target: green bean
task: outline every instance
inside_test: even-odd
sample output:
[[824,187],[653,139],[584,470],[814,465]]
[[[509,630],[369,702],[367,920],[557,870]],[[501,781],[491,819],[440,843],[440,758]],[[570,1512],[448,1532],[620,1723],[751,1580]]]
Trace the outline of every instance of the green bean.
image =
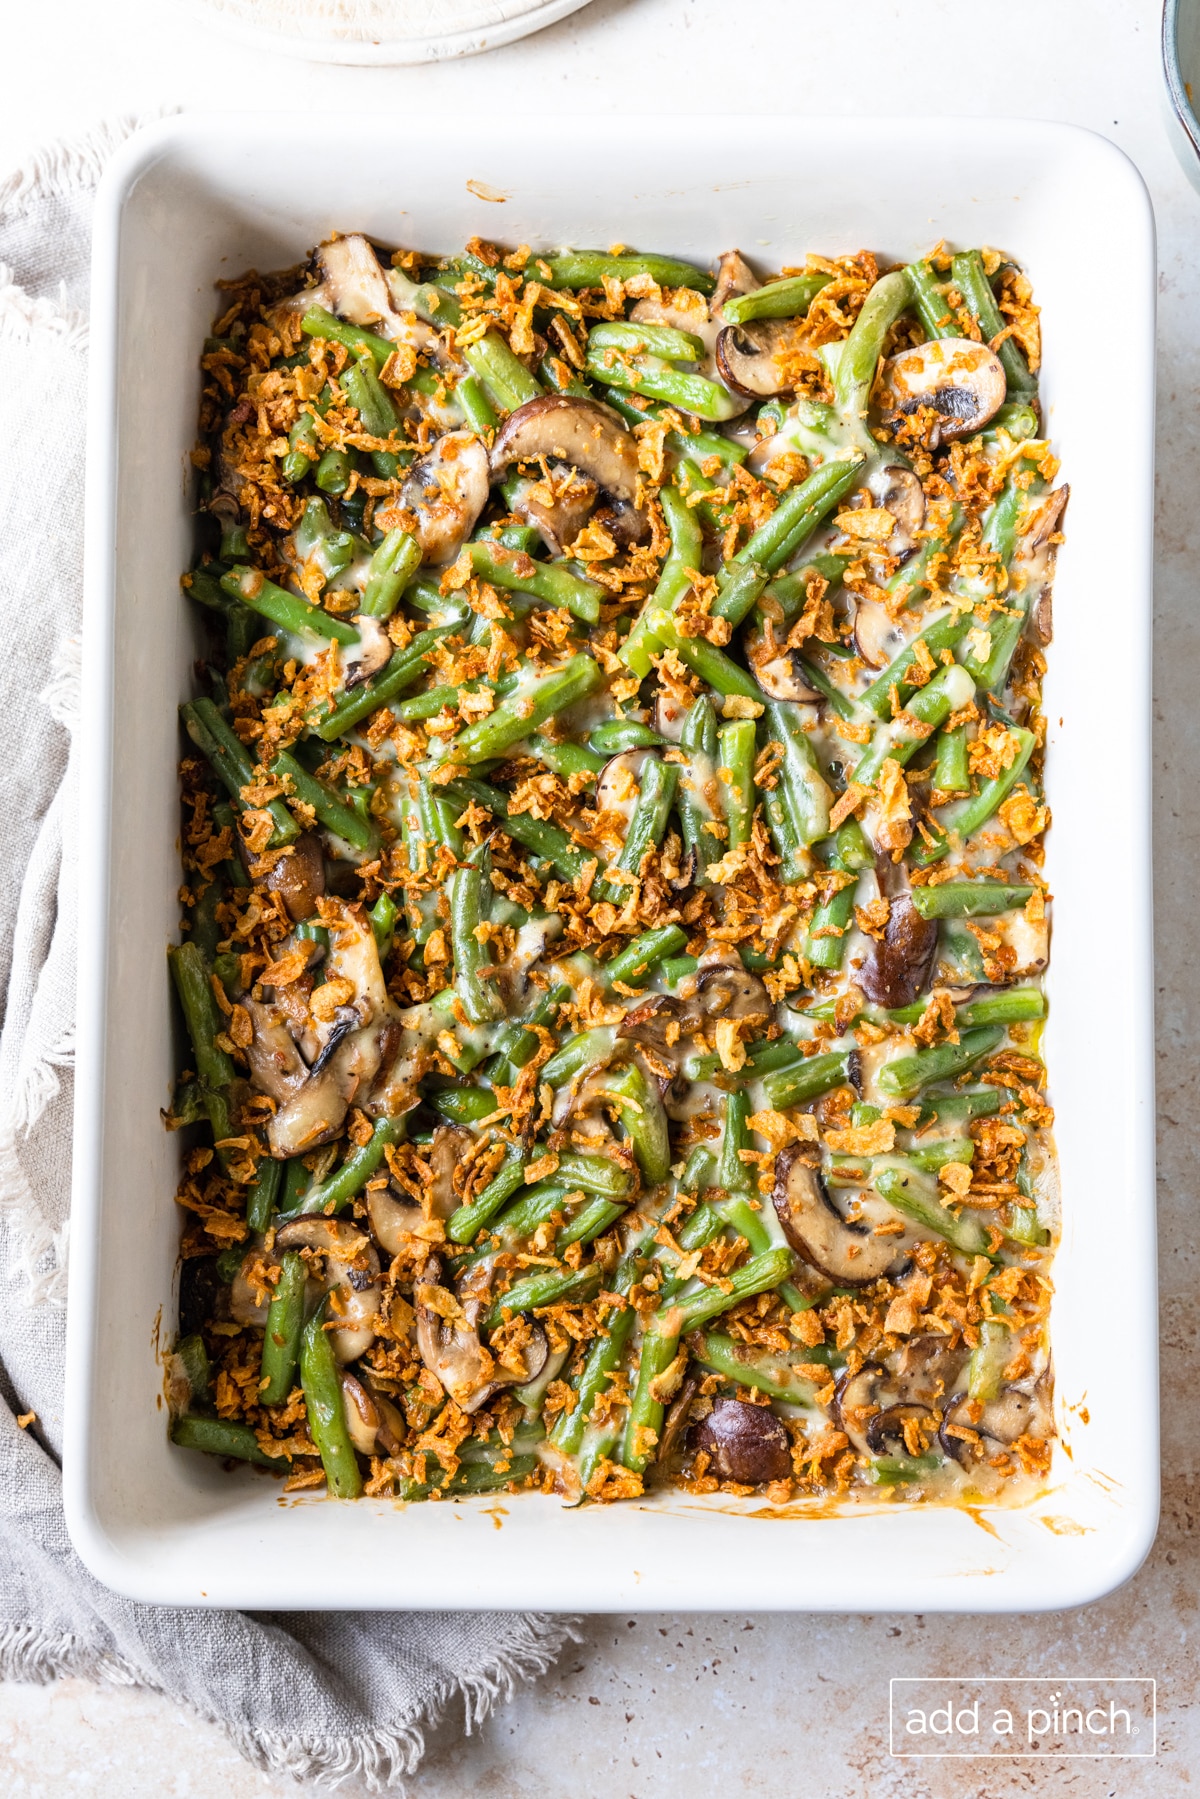
[[975,1219],[950,1212],[937,1197],[937,1186],[933,1177],[919,1170],[894,1166],[879,1170],[874,1176],[873,1187],[894,1209],[920,1226],[943,1238],[967,1256],[987,1255],[990,1251],[990,1237],[986,1228]]
[[[716,1333],[708,1333],[700,1338],[693,1352],[698,1363],[706,1369],[738,1384],[790,1403],[808,1406],[813,1405],[814,1391],[812,1381],[798,1373],[795,1366],[782,1356],[754,1353],[730,1337]],[[804,1360],[810,1359],[806,1350]]]
[[968,1365],[968,1398],[985,1403],[999,1397],[1005,1368],[1012,1354],[1012,1341],[1009,1326],[997,1319],[986,1319],[979,1327],[980,1344],[972,1351]]
[[913,307],[929,339],[961,338],[964,334],[954,317],[952,309],[929,261],[919,261],[908,265],[905,271],[910,281]]
[[786,815],[799,843],[806,847],[828,835],[832,793],[820,770],[815,750],[795,708],[787,702],[769,701],[766,705],[766,722],[771,739],[782,747],[784,754],[778,769],[778,789]]
[[485,845],[472,851],[468,861],[451,875],[448,886],[456,988],[462,1008],[470,1022],[481,1025],[503,1016],[503,1002],[494,982],[483,977],[493,966],[486,943],[480,942],[475,932],[484,918]]
[[219,1418],[187,1413],[176,1419],[171,1428],[171,1439],[176,1445],[229,1459],[244,1461],[283,1474],[290,1473],[290,1463],[286,1459],[269,1457],[261,1450],[254,1432],[250,1426]]
[[283,1163],[271,1157],[265,1157],[258,1163],[255,1179],[247,1194],[246,1216],[248,1228],[252,1234],[261,1235],[267,1230],[278,1201],[283,1179]]
[[488,399],[482,384],[476,374],[467,374],[459,381],[455,390],[456,397],[470,427],[477,435],[484,436],[498,426],[498,418]]
[[299,1358],[301,1337],[304,1324],[304,1304],[308,1272],[308,1265],[298,1251],[288,1251],[281,1258],[280,1277],[269,1306],[263,1342],[258,1400],[264,1406],[283,1405],[291,1390]]
[[[974,250],[954,256],[952,264],[952,277],[968,308],[979,324],[984,341],[991,343],[1006,329],[978,250]],[[1008,395],[1013,400],[1028,399],[1037,393],[1037,382],[1020,347],[1010,335],[1001,343],[997,352],[1005,371]]]
[[536,270],[547,265],[549,285],[562,289],[576,289],[602,286],[605,280],[628,281],[648,273],[654,281],[663,287],[688,287],[706,296],[713,294],[716,284],[713,276],[687,263],[661,255],[624,252],[617,254],[596,250],[571,250],[548,257],[534,257],[531,262]]
[[[254,783],[253,765],[249,754],[225,721],[212,701],[205,697],[181,705],[180,712],[188,737],[205,756],[239,808],[245,810],[242,789]],[[274,824],[271,840],[271,847],[281,846],[300,836],[300,828],[282,801],[277,799],[269,802],[267,807]]]
[[[598,1335],[591,1343],[578,1383],[576,1403],[571,1412],[562,1412],[550,1433],[550,1440],[567,1454],[577,1454],[583,1443],[585,1431],[595,1400],[608,1388],[612,1376],[622,1359],[638,1315],[632,1307],[626,1306],[608,1318],[607,1335]],[[623,1298],[628,1295],[638,1275],[641,1253],[651,1232],[647,1231],[631,1245],[619,1264],[612,1280],[611,1290]]]
[[356,1498],[362,1493],[362,1476],[345,1419],[340,1374],[328,1333],[323,1329],[329,1305],[326,1299],[302,1332],[300,1355],[300,1375],[310,1436],[320,1455],[330,1493],[339,1498]]
[[677,485],[660,489],[659,500],[671,540],[671,548],[663,564],[657,585],[620,649],[620,659],[643,680],[650,672],[652,655],[663,647],[649,627],[650,614],[659,609],[672,612],[689,589],[701,566],[703,539],[694,511],[688,506]]
[[660,966],[661,976],[670,988],[676,988],[682,980],[695,973],[699,965],[697,957],[689,955],[664,958]]
[[462,1206],[447,1220],[446,1233],[451,1242],[465,1245],[471,1243],[481,1230],[523,1183],[527,1159],[521,1151],[511,1151],[492,1178],[468,1205]]
[[887,1456],[876,1458],[870,1463],[869,1478],[874,1485],[889,1487],[911,1484],[924,1479],[942,1466],[942,1458],[935,1453],[926,1453],[918,1457],[898,1456]]
[[237,599],[282,629],[298,636],[330,640],[349,646],[359,643],[359,633],[354,627],[276,585],[256,570],[244,565],[237,565],[221,578],[222,589],[232,598]]
[[767,585],[768,573],[755,563],[746,563],[737,567],[712,604],[711,613],[713,617],[726,619],[734,627],[740,625],[753,609]]
[[512,1245],[531,1236],[538,1227],[564,1211],[564,1203],[571,1190],[570,1184],[556,1178],[531,1185],[503,1210],[489,1227],[495,1238]]
[[636,352],[644,351],[671,361],[693,362],[703,358],[705,351],[703,341],[693,334],[668,326],[627,321],[612,321],[593,325],[588,336],[588,350],[599,352],[612,348]]
[[640,721],[622,718],[609,721],[590,732],[589,742],[594,752],[603,752],[600,758],[601,764],[609,757],[632,749],[662,747],[667,741]]
[[1032,886],[985,880],[948,882],[935,886],[920,886],[912,890],[912,903],[923,919],[993,916],[1024,906],[1036,890]]
[[653,1397],[653,1385],[675,1359],[680,1338],[746,1299],[778,1285],[790,1275],[795,1260],[787,1248],[776,1248],[754,1258],[733,1273],[723,1288],[707,1288],[695,1296],[677,1298],[655,1314],[643,1339],[637,1383],[629,1413],[621,1459],[632,1471],[642,1472],[649,1463],[662,1426],[665,1406]]
[[765,704],[766,697],[751,676],[721,650],[703,638],[685,637],[678,629],[674,619],[668,612],[658,609],[650,612],[647,622],[650,633],[665,647],[671,648],[709,686],[722,695],[748,698],[758,704]]
[[305,478],[320,457],[319,442],[319,419],[323,418],[332,402],[332,390],[327,384],[317,400],[307,402],[289,431],[288,440],[289,448],[280,465],[281,478],[293,485]]
[[575,573],[563,564],[534,562],[526,553],[510,550],[492,540],[476,540],[468,546],[473,572],[487,582],[534,596],[550,606],[564,607],[584,622],[593,624],[598,622],[604,591],[599,584]]
[[942,1138],[933,1142],[898,1151],[885,1157],[863,1157],[838,1154],[831,1157],[827,1177],[829,1184],[839,1186],[871,1186],[875,1169],[885,1167],[914,1168],[920,1171],[935,1173],[950,1163],[972,1163],[975,1149],[974,1142],[968,1138]]
[[707,883],[709,865],[721,858],[724,851],[717,832],[709,827],[719,820],[714,803],[718,798],[716,759],[718,747],[716,721],[711,701],[702,694],[692,705],[684,721],[679,746],[686,759],[677,788],[677,802],[685,851],[694,859],[694,879],[698,885]]
[[552,717],[595,690],[602,680],[600,667],[592,656],[579,652],[561,667],[529,682],[498,705],[491,714],[464,728],[441,751],[441,760],[457,763],[478,763],[501,755]]
[[780,278],[746,294],[736,296],[724,302],[720,315],[724,323],[741,325],[755,319],[774,318],[796,318],[806,314],[815,296],[834,278],[826,272],[812,272],[796,276]]
[[569,985],[560,983],[540,996],[530,1013],[506,1026],[496,1037],[494,1051],[497,1059],[488,1074],[493,1087],[514,1085],[520,1071],[536,1053],[540,1042],[534,1026],[552,1027],[561,1006],[572,997]]
[[876,1079],[878,1087],[888,1095],[904,1098],[916,1093],[931,1081],[949,1079],[965,1071],[999,1046],[1005,1034],[1001,1026],[971,1028],[962,1033],[958,1043],[946,1043],[887,1061],[878,1072]]
[[603,1234],[627,1211],[629,1199],[610,1199],[598,1194],[585,1204],[575,1216],[558,1234],[555,1241],[555,1253],[560,1255],[573,1243],[588,1244]]
[[679,778],[679,765],[664,762],[656,756],[649,756],[642,766],[638,796],[626,830],[625,839],[616,866],[634,875],[639,874],[644,856],[661,843],[674,800]]
[[281,1213],[285,1216],[320,1215],[331,1216],[343,1210],[376,1173],[385,1160],[386,1147],[402,1141],[407,1129],[406,1116],[376,1119],[370,1139],[364,1144],[355,1148],[335,1172],[322,1181],[310,1184],[304,1193],[290,1204],[286,1194]]
[[891,717],[893,692],[897,703],[902,706],[916,688],[904,678],[917,660],[917,643],[923,643],[935,665],[940,662],[942,650],[952,650],[960,642],[972,625],[970,613],[947,613],[921,632],[893,661],[859,697],[860,703],[884,719]]
[[397,906],[390,895],[385,892],[380,894],[369,914],[381,964],[385,962],[393,943],[396,919],[399,915]]
[[753,720],[737,720],[722,726],[718,733],[719,755],[718,772],[728,833],[727,846],[731,849],[750,842],[756,802],[754,775],[756,748],[756,728]]
[[833,380],[836,407],[849,421],[865,420],[872,386],[888,331],[912,302],[911,282],[906,271],[900,270],[885,275],[874,284],[859,312],[849,336],[839,348]]
[[583,745],[572,742],[556,742],[540,734],[534,734],[523,746],[526,752],[542,762],[554,772],[567,778],[580,774],[587,776],[590,783],[607,762],[607,757]]
[[976,690],[970,676],[961,664],[955,663],[942,669],[910,697],[903,712],[894,720],[881,723],[877,728],[871,744],[855,767],[853,777],[856,783],[868,785],[876,781],[885,760],[891,759],[903,766],[950,714],[969,705]]
[[[800,567],[775,578],[765,590],[765,596],[779,608],[785,622],[790,622],[799,616],[807,603],[810,578],[815,571],[832,588],[836,588],[853,560],[851,556],[820,553],[814,555]],[[765,612],[760,603],[759,612],[760,623]]]
[[593,1265],[578,1271],[570,1270],[538,1273],[516,1282],[510,1290],[497,1298],[483,1318],[482,1327],[489,1332],[498,1328],[507,1314],[512,1315],[566,1302],[580,1302],[593,1297],[600,1284],[600,1269]]
[[309,775],[290,752],[284,751],[275,757],[270,766],[272,774],[284,785],[287,792],[301,803],[311,808],[320,823],[329,831],[363,853],[368,853],[377,846],[378,835],[374,827],[363,820],[355,810],[334,795],[326,786]]
[[800,484],[785,495],[772,515],[747,541],[733,559],[733,564],[743,566],[755,564],[769,573],[775,573],[799,550],[835,505],[854,488],[865,466],[861,451],[850,451],[822,464]]
[[376,369],[381,372],[395,349],[394,343],[362,328],[342,321],[324,307],[314,306],[305,313],[301,321],[301,329],[305,335],[344,346],[355,356],[369,355]]
[[796,1105],[804,1104],[843,1084],[857,1085],[857,1052],[852,1050],[830,1052],[808,1058],[798,1067],[783,1069],[765,1077],[763,1084],[765,1094],[772,1109],[782,1111]]
[[[596,863],[596,857],[578,847],[565,830],[549,821],[536,819],[529,813],[510,813],[505,795],[498,789],[474,778],[461,778],[446,786],[445,793],[479,805],[490,811],[513,840],[551,864],[562,878],[573,886],[582,881],[589,866]],[[622,893],[601,880],[595,880],[591,890],[595,898],[620,903]]]
[[673,952],[683,948],[687,940],[687,933],[679,926],[673,924],[645,931],[601,969],[606,986],[611,987],[618,981],[625,985],[636,987],[642,983],[649,972]]
[[860,825],[853,819],[845,821],[836,834],[829,866],[846,876],[846,882],[814,911],[805,949],[806,958],[813,966],[825,969],[840,969],[844,958],[847,930],[853,915],[858,873],[874,863]]
[[[340,378],[342,386],[351,404],[358,413],[364,430],[375,437],[391,441],[398,428],[398,418],[392,398],[380,381],[372,361],[365,357],[344,370]],[[383,479],[394,479],[400,467],[399,449],[370,451],[370,458],[376,475]]]
[[636,1064],[630,1064],[624,1068],[609,1074],[604,1083],[603,1094],[615,1104],[621,1124],[632,1142],[634,1153],[646,1183],[653,1185],[666,1180],[670,1171],[671,1159],[668,1122],[657,1089],[649,1082]]
[[1023,773],[1035,746],[1034,735],[1023,727],[1015,727],[1013,733],[1017,737],[1019,746],[1014,760],[1000,776],[983,781],[977,793],[943,808],[937,824],[934,843],[914,842],[909,851],[909,858],[918,867],[928,867],[948,854],[954,838],[963,843],[990,819],[1011,792]]
[[678,369],[664,358],[650,354],[622,353],[592,347],[590,342],[585,367],[589,376],[610,386],[643,394],[711,422],[721,422],[737,417],[744,408],[743,403],[727,389],[704,376]]
[[367,581],[360,610],[364,615],[386,620],[394,613],[405,588],[415,573],[421,561],[421,549],[414,537],[398,528],[387,534],[375,550],[369,566]]
[[[726,1072],[726,1079],[736,1082],[751,1082],[780,1069],[800,1066],[805,1059],[799,1047],[791,1038],[783,1037],[773,1041],[760,1041],[748,1046],[746,1065],[735,1073]],[[711,1080],[722,1068],[720,1057],[714,1053],[691,1054],[684,1059],[683,1072],[687,1079],[694,1082]]]
[[951,729],[944,729],[938,733],[933,786],[942,794],[970,793],[971,784],[968,757],[968,726],[961,725]]
[[956,1129],[965,1128],[973,1119],[996,1114],[1004,1102],[1004,1093],[993,1087],[962,1091],[952,1094],[937,1094],[925,1097],[922,1101],[918,1118],[918,1129],[934,1123]]
[[449,685],[440,685],[395,704],[392,708],[393,714],[400,722],[415,722],[435,716],[443,710],[456,707],[462,691],[478,691],[478,683],[467,683],[465,688]]
[[235,1073],[233,1061],[215,1040],[224,1027],[211,986],[208,967],[196,944],[184,944],[169,950],[168,957],[173,978],[191,1041],[196,1070],[204,1091],[204,1102],[215,1139],[219,1142],[232,1135],[228,1090]]
[[491,331],[476,342],[463,348],[462,353],[471,370],[483,383],[486,391],[502,410],[510,413],[541,394],[543,390],[540,383],[528,371],[496,331]]
[[182,1366],[188,1384],[191,1405],[207,1406],[211,1404],[211,1367],[202,1336],[197,1333],[179,1339],[175,1347],[175,1355]]
[[559,1154],[556,1178],[572,1187],[580,1187],[586,1191],[614,1199],[629,1196],[633,1178],[625,1167],[606,1156],[594,1154],[564,1152]]

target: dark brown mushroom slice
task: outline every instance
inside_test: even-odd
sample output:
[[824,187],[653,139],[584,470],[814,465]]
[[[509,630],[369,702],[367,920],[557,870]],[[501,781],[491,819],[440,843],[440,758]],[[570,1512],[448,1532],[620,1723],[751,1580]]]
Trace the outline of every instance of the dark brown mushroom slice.
[[910,1453],[904,1431],[904,1423],[914,1421],[922,1426],[925,1441],[937,1435],[938,1416],[928,1407],[911,1401],[902,1401],[886,1407],[873,1416],[867,1426],[865,1436],[869,1448],[874,1455],[900,1454],[905,1456]]
[[965,1392],[956,1396],[945,1409],[939,1440],[946,1452],[962,1463],[969,1459],[970,1443],[949,1433],[949,1426],[961,1426],[1008,1448],[1024,1435],[1043,1440],[1054,1434],[1051,1378],[1048,1368],[1030,1385],[1004,1387],[995,1399],[981,1403],[972,1401]]
[[668,1483],[673,1473],[672,1465],[677,1459],[683,1444],[689,1412],[700,1388],[700,1376],[690,1364],[681,1384],[666,1413],[655,1452],[655,1458],[648,1472],[648,1484]]
[[791,1440],[783,1423],[769,1408],[731,1397],[716,1397],[711,1412],[691,1430],[689,1442],[694,1453],[706,1452],[710,1458],[706,1472],[741,1485],[756,1486],[788,1479],[792,1473]]
[[596,523],[605,529],[619,548],[627,549],[648,541],[652,534],[652,528],[648,516],[632,503],[623,499],[612,498],[608,503],[601,505],[594,515]]
[[950,1392],[967,1356],[966,1350],[960,1346],[956,1347],[951,1338],[938,1335],[924,1335],[907,1340],[896,1359],[895,1378],[906,1398],[916,1404],[929,1406],[940,1405],[946,1394]]
[[274,1008],[245,995],[240,1002],[249,1015],[253,1035],[247,1049],[252,1084],[259,1091],[280,1104],[286,1103],[297,1095],[310,1078],[310,1072],[281,1014]]
[[696,973],[696,998],[703,1012],[710,1018],[725,1017],[734,1018],[769,1017],[773,1009],[763,982],[758,975],[747,970],[737,957],[733,962],[705,966],[702,962]]
[[716,363],[723,381],[732,391],[749,399],[766,399],[794,392],[796,384],[795,353],[804,347],[803,328],[793,319],[759,319],[740,325],[726,325],[717,336]]
[[886,1371],[880,1364],[867,1362],[857,1371],[844,1373],[837,1379],[831,1410],[833,1421],[844,1431],[859,1454],[870,1456],[872,1452],[866,1433],[871,1421],[883,1408],[883,1403],[894,1403],[896,1396]]
[[777,1156],[773,1202],[788,1244],[810,1265],[839,1285],[866,1287],[884,1276],[904,1253],[893,1236],[876,1236],[866,1224],[848,1222],[835,1207],[820,1173],[803,1159],[803,1147],[797,1144],[787,1147]]
[[1011,567],[1011,584],[1014,597],[1019,600],[1028,595],[1033,630],[1038,642],[1044,646],[1051,641],[1053,633],[1051,584],[1058,546],[1051,540],[1061,529],[1062,515],[1069,497],[1069,487],[1064,485],[1050,494],[1020,535]]
[[271,1155],[281,1159],[303,1154],[334,1138],[340,1131],[351,1101],[359,1094],[368,1092],[380,1066],[379,1030],[364,1028],[353,1031],[337,1044],[330,1058],[301,1085],[273,1116],[267,1128]]
[[636,1043],[645,1053],[650,1066],[657,1076],[673,1080],[681,1067],[686,1050],[686,1039],[703,1025],[704,1015],[697,1005],[669,995],[651,995],[627,1012],[617,1028],[616,1038]]
[[937,922],[921,919],[907,891],[891,897],[889,914],[882,941],[872,938],[867,956],[857,974],[857,984],[872,1003],[891,1009],[911,1005],[928,986],[938,946]]
[[890,360],[884,371],[886,389],[885,410],[895,422],[926,408],[936,416],[936,425],[930,437],[935,445],[972,436],[989,422],[1006,398],[1006,379],[1000,359],[987,345],[967,339],[935,339],[904,351]]
[[266,878],[267,890],[280,894],[291,921],[299,923],[311,918],[317,909],[317,901],[325,894],[325,876],[324,855],[320,837],[316,832],[306,832],[278,856]]
[[889,554],[902,557],[911,553],[925,520],[926,504],[922,483],[914,471],[899,464],[887,464],[868,481],[868,487],[877,505],[888,511],[896,522],[885,547]]
[[365,1455],[377,1454],[392,1455],[400,1452],[407,1434],[404,1422],[395,1406],[369,1383],[344,1370],[340,1376],[344,1416],[348,1433],[355,1449]]
[[637,443],[616,411],[593,399],[561,394],[541,394],[511,413],[497,434],[491,456],[491,474],[500,475],[513,463],[553,459],[576,468],[610,496],[636,506],[640,481]]

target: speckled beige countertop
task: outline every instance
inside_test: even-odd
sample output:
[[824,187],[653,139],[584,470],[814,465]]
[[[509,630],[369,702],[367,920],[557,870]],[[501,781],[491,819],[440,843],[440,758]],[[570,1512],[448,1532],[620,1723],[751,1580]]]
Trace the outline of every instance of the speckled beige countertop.
[[[1196,1365],[1200,1169],[1191,1134],[1200,1124],[1200,954],[1196,951],[1200,778],[1200,199],[1188,187],[1165,138],[1160,106],[1157,0],[1011,0],[1004,8],[963,0],[871,0],[825,9],[812,0],[761,0],[729,10],[698,0],[597,0],[543,35],[471,62],[407,71],[326,70],[238,51],[238,93],[260,104],[458,109],[504,93],[510,105],[687,111],[1027,113],[1070,120],[1106,133],[1138,162],[1154,196],[1160,236],[1159,464],[1155,748],[1164,1484],[1162,1529],[1148,1565],[1121,1592],[1082,1612],[1021,1618],[733,1616],[591,1618],[552,1676],[524,1691],[471,1740],[448,1720],[412,1789],[428,1799],[705,1799],[770,1789],[815,1799],[1108,1799],[1178,1799],[1200,1781],[1200,1667],[1194,1639],[1200,1579]],[[155,1696],[65,1682],[51,1688],[0,1687],[0,1799],[106,1793],[125,1799],[272,1799],[298,1790],[248,1769],[218,1731]],[[28,146],[107,113],[220,104],[227,47],[160,0],[58,0],[49,67],[45,16],[32,6],[3,9],[7,68],[41,68],[48,79],[7,83],[0,119],[0,170],[15,164]],[[888,1680],[896,1675],[1150,1675],[1158,1679],[1158,1757],[1152,1761],[893,1761],[887,1753]],[[1114,704],[1120,704],[1119,656],[1114,658]]]

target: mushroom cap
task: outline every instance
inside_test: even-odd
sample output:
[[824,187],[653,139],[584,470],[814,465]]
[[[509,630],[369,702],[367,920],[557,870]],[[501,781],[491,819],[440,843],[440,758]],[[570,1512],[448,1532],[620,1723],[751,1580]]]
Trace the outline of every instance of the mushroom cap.
[[427,354],[442,348],[437,332],[424,321],[404,317],[397,311],[384,271],[371,244],[362,234],[354,233],[322,244],[316,256],[323,275],[322,290],[327,299],[321,300],[310,292],[307,305],[325,304],[348,320],[390,340],[407,344]]
[[416,1234],[425,1217],[419,1205],[398,1200],[384,1188],[371,1188],[367,1195],[367,1213],[372,1233],[376,1241],[386,1254],[393,1256],[399,1253],[409,1237]]
[[751,399],[765,399],[792,392],[797,384],[796,353],[806,346],[803,331],[794,319],[759,319],[740,325],[726,325],[719,333],[716,344],[716,362],[725,385],[734,392]]
[[719,1397],[714,1400],[712,1411],[690,1431],[690,1446],[694,1452],[705,1451],[711,1457],[710,1468],[720,1479],[751,1486],[786,1479],[792,1474],[791,1442],[784,1424],[770,1409],[732,1397]]
[[856,604],[853,629],[855,647],[863,662],[873,669],[884,669],[906,645],[907,635],[880,602],[860,598]]
[[713,320],[720,320],[725,303],[732,298],[755,291],[762,285],[742,256],[738,249],[723,252],[719,260],[715,287],[710,302],[710,312]]
[[427,454],[412,466],[402,486],[397,504],[376,519],[382,530],[391,528],[393,512],[412,515],[412,532],[421,547],[423,559],[435,565],[453,561],[486,505],[491,487],[487,452],[478,437],[471,432],[451,431],[440,437]]
[[316,901],[325,894],[324,856],[320,836],[315,832],[306,832],[280,854],[267,876],[266,883],[269,890],[280,894],[291,919],[297,923],[309,919],[316,910]]
[[307,1214],[284,1224],[275,1235],[275,1253],[306,1248],[325,1256],[324,1289],[339,1288],[336,1315],[339,1327],[329,1333],[335,1356],[343,1364],[359,1359],[371,1345],[376,1333],[374,1322],[381,1305],[380,1265],[377,1253],[367,1233],[348,1219]]
[[463,1127],[451,1124],[440,1124],[434,1129],[430,1152],[431,1180],[431,1207],[433,1216],[444,1221],[449,1218],[458,1207],[459,1202],[455,1192],[454,1171],[474,1145],[474,1138],[471,1132]]
[[344,651],[342,657],[343,666],[346,670],[345,689],[352,689],[368,680],[386,665],[391,656],[393,647],[385,626],[380,620],[365,614],[357,614],[353,621],[360,638],[359,644]]
[[885,369],[886,396],[884,409],[897,419],[928,407],[937,415],[934,443],[954,441],[974,434],[988,423],[1005,399],[1007,385],[1004,369],[997,355],[986,345],[968,339],[949,338],[931,340],[902,352],[890,360]]
[[926,508],[925,494],[920,480],[914,471],[899,464],[885,464],[868,479],[867,485],[877,504],[891,513],[896,523],[886,547],[890,555],[905,556],[911,552],[925,520]]
[[777,1156],[773,1202],[788,1244],[810,1265],[840,1285],[859,1287],[870,1285],[888,1272],[903,1252],[895,1237],[876,1236],[866,1224],[849,1222],[835,1209],[821,1174],[804,1160],[801,1144],[788,1146]]
[[247,1051],[252,1083],[256,1089],[282,1105],[291,1101],[303,1088],[310,1078],[309,1071],[281,1014],[276,1008],[255,1000],[247,993],[240,1001],[251,1020],[252,1036]]
[[612,756],[598,773],[593,804],[600,822],[600,829],[622,843],[640,794],[641,771],[646,760],[655,753],[647,748],[622,751]]
[[499,474],[514,462],[533,462],[542,457],[556,459],[577,469],[613,497],[636,505],[639,486],[638,445],[617,412],[596,400],[563,394],[543,394],[527,402],[510,414],[498,433],[491,454],[491,473]]
[[270,1289],[261,1277],[274,1263],[274,1258],[257,1248],[252,1248],[245,1255],[230,1286],[229,1305],[231,1315],[238,1324],[247,1327],[261,1327],[265,1325],[270,1303]]
[[882,1455],[897,1451],[902,1454],[908,1453],[903,1427],[906,1421],[914,1421],[923,1426],[926,1438],[936,1434],[939,1417],[927,1406],[906,1400],[885,1407],[873,1416],[867,1426],[865,1435],[868,1446],[875,1455]]
[[552,556],[561,557],[578,536],[595,508],[598,496],[597,484],[589,477],[574,476],[560,491],[556,484],[553,501],[546,500],[546,483],[529,479],[520,480],[509,505],[512,513],[536,529]]
[[869,952],[857,976],[858,985],[871,1002],[890,1009],[911,1005],[928,985],[937,952],[938,930],[936,922],[922,919],[908,893],[893,895],[882,941],[872,938]]
[[732,961],[701,963],[696,974],[696,997],[705,1015],[710,1018],[725,1017],[738,1019],[752,1017],[769,1018],[773,1010],[764,983],[758,975],[747,970],[736,955]]

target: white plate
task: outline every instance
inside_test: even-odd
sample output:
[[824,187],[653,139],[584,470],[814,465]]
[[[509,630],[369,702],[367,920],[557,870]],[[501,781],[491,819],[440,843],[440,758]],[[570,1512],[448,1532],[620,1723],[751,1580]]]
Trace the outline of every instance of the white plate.
[[[1151,210],[1137,171],[1105,140],[1068,127],[1031,122],[730,119],[509,121],[502,136],[461,121],[406,183],[412,117],[341,120],[333,158],[305,119],[172,118],[131,139],[106,176],[96,210],[88,524],[78,1070],[69,1334],[66,1502],[72,1540],[100,1580],[142,1600],[255,1608],[508,1606],[559,1609],[1040,1610],[1091,1601],[1131,1575],[1153,1541],[1158,1498],[1149,807],[1149,654],[1155,257]],[[177,589],[192,543],[187,456],[195,428],[198,349],[214,311],[213,278],[291,262],[335,227],[442,252],[478,233],[545,248],[626,242],[704,261],[733,244],[771,268],[815,249],[913,257],[939,240],[1002,246],[1029,266],[1043,313],[1047,422],[1072,486],[1067,541],[1059,560],[1049,681],[1050,879],[1056,898],[1047,1048],[1061,1149],[1065,1222],[1052,1316],[1060,1441],[1046,1495],[1025,1511],[968,1512],[893,1504],[839,1516],[683,1495],[574,1512],[543,1496],[418,1505],[281,1496],[272,1482],[172,1448],[167,1439],[158,1353],[175,1319],[177,1142],[160,1127],[174,1060],[165,948],[178,926],[177,701],[192,691],[193,623]],[[1097,279],[1097,246],[1119,278]]]
[[533,34],[588,4],[588,0],[176,0],[195,20],[221,30],[251,49],[288,55],[315,62],[363,66],[401,66],[448,60],[493,49]]

